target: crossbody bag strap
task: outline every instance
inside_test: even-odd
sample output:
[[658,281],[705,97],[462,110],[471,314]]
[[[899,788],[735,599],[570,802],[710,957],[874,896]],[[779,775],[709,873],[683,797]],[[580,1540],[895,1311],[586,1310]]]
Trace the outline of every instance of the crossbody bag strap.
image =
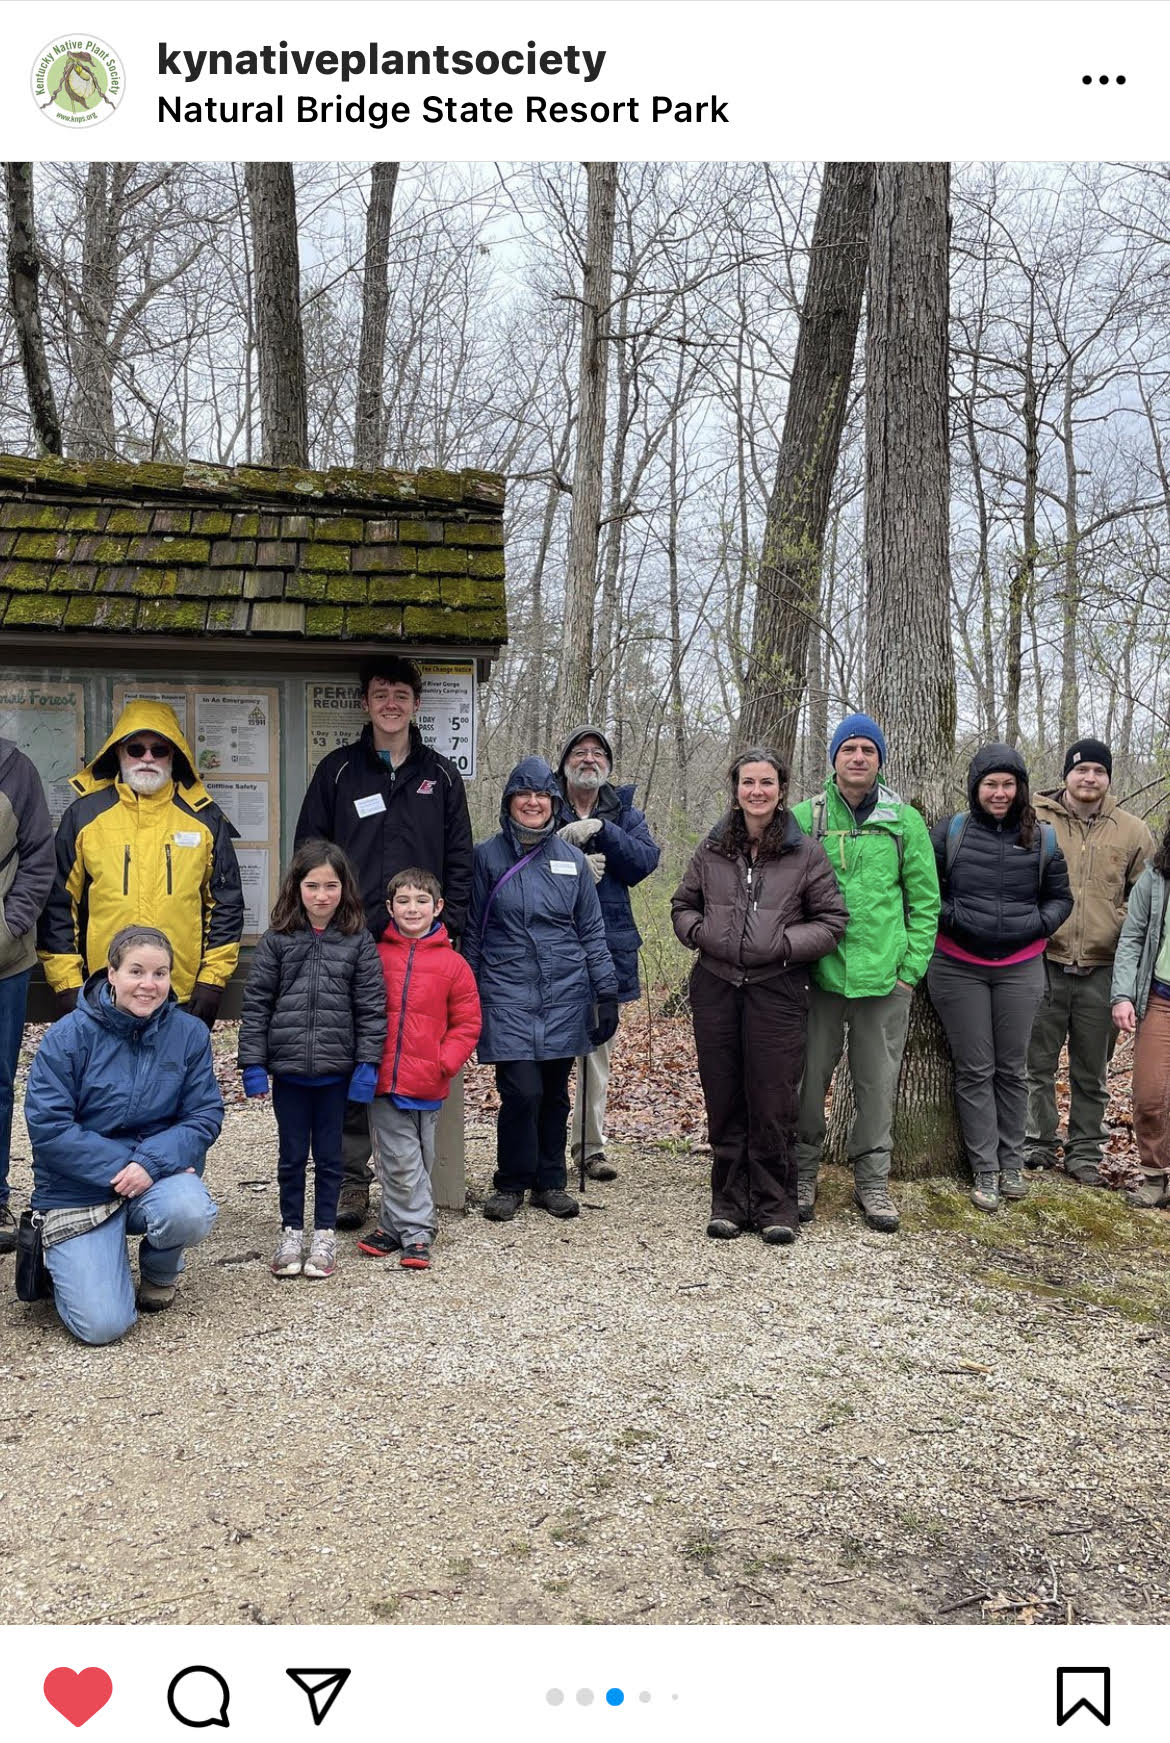
[[493,885],[485,903],[483,918],[481,922],[481,937],[486,933],[487,925],[493,903],[500,889],[542,850],[544,843],[542,842],[505,870]]

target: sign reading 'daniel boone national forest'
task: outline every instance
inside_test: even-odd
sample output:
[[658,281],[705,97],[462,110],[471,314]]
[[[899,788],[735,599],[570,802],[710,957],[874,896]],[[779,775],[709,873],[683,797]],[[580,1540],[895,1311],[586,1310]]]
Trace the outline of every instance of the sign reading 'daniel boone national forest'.
[[[418,662],[423,684],[418,724],[424,742],[453,763],[468,780],[476,775],[476,669],[474,661]],[[309,776],[327,753],[356,739],[369,718],[361,707],[361,692],[355,683],[311,682],[306,685],[307,768]]]
[[0,736],[16,742],[33,761],[44,786],[53,824],[56,828],[66,807],[76,795],[68,783],[84,760],[84,710],[82,685],[66,683],[40,683],[18,679],[0,681]]

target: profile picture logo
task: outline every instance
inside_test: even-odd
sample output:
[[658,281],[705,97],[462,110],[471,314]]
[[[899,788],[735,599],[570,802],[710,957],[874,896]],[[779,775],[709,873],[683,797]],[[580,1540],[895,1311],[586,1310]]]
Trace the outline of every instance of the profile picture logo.
[[33,97],[42,113],[57,124],[70,127],[94,126],[112,115],[120,103],[124,88],[124,75],[120,59],[110,45],[94,36],[61,37],[47,44],[36,58],[32,75]]

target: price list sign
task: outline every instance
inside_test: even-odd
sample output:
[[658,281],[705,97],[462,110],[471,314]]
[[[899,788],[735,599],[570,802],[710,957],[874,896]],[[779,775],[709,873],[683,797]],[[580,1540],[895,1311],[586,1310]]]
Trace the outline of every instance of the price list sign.
[[[477,715],[476,670],[474,661],[419,662],[422,679],[421,707],[417,719],[423,741],[454,764],[467,780],[476,774],[476,723]],[[306,749],[309,775],[328,752],[355,741],[368,721],[357,685],[332,681],[311,681],[306,684]]]

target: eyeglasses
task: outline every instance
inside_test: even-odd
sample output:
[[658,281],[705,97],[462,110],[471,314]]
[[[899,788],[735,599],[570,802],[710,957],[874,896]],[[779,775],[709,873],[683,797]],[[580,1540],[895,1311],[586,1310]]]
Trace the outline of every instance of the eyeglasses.
[[134,759],[149,757],[157,761],[165,760],[171,757],[174,748],[168,743],[150,743],[143,741],[132,740],[124,744],[123,749],[128,756]]

